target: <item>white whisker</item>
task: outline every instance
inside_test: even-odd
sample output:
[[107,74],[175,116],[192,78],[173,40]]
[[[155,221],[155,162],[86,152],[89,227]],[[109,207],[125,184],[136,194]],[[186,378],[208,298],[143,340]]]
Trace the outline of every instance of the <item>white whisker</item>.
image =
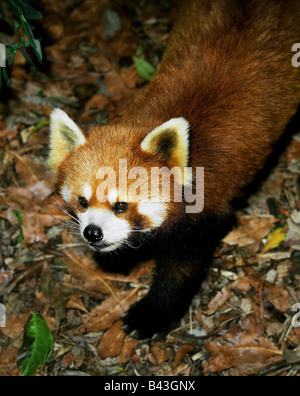
[[64,213],[70,217],[72,219],[78,224],[79,224],[79,223],[78,219],[71,215],[63,206],[59,201],[57,197],[55,196],[53,197],[57,203],[57,205],[58,206],[54,205],[58,208]]

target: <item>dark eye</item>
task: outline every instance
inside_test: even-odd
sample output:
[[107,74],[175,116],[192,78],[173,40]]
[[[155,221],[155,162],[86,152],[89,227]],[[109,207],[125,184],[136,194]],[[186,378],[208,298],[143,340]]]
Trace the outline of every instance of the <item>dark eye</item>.
[[79,197],[78,201],[81,206],[85,209],[87,209],[89,206],[88,200],[87,199],[83,197]]
[[114,207],[113,210],[117,213],[122,213],[126,211],[128,206],[128,204],[124,202],[117,202]]

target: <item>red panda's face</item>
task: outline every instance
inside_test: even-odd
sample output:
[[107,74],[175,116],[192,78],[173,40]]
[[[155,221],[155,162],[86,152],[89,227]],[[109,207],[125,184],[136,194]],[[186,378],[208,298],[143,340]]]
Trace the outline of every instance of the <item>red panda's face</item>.
[[[81,236],[91,249],[106,252],[114,250],[119,247],[128,245],[133,246],[138,245],[145,232],[150,231],[154,228],[160,227],[166,218],[168,211],[168,202],[152,202],[147,198],[148,184],[137,190],[134,186],[137,180],[125,179],[124,187],[120,179],[123,171],[125,175],[129,174],[132,168],[142,165],[146,168],[142,158],[127,152],[127,159],[116,160],[124,156],[117,149],[113,151],[113,155],[107,154],[102,155],[104,147],[100,144],[89,142],[84,146],[76,149],[68,158],[60,171],[60,192],[67,206],[77,220]],[[144,187],[145,192],[141,191]]]
[[[181,168],[187,165],[188,138],[186,134],[188,125],[184,119],[173,119],[149,133],[133,128],[129,130],[121,126],[99,127],[90,129],[86,135],[82,131],[62,110],[56,110],[52,113],[51,122],[51,133],[50,152],[48,164],[53,171],[57,172],[60,192],[69,211],[73,213],[78,225],[81,236],[90,248],[96,251],[107,252],[112,251],[123,246],[138,247],[146,233],[162,226],[169,216],[174,198],[174,190],[172,186],[177,185],[182,189],[182,178],[179,174]],[[155,178],[153,169],[162,169],[174,168],[173,176],[176,182],[169,182],[169,192],[161,188],[161,177]]]

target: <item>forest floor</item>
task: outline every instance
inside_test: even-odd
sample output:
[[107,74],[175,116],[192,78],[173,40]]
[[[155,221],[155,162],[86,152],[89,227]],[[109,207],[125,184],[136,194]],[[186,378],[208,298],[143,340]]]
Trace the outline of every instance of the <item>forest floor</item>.
[[[236,212],[237,222],[235,227],[218,246],[208,275],[179,328],[170,333],[165,341],[135,340],[123,332],[121,317],[128,307],[148,292],[154,262],[143,262],[127,276],[109,273],[99,268],[68,225],[68,218],[59,210],[54,179],[45,168],[49,135],[49,116],[53,108],[61,107],[75,120],[82,123],[97,122],[102,125],[119,119],[124,109],[145,90],[146,84],[137,71],[132,57],[137,54],[157,67],[168,39],[174,12],[170,4],[136,0],[122,1],[88,1],[74,8],[73,1],[56,2],[43,0],[38,3],[43,17],[40,23],[43,40],[44,65],[33,69],[22,56],[18,54],[10,70],[11,92],[0,105],[0,301],[6,308],[6,327],[0,328],[0,376],[20,376],[16,359],[22,341],[24,326],[32,312],[41,313],[53,333],[54,351],[49,361],[37,374],[41,376],[78,375],[142,375],[186,375],[268,375],[300,375],[300,319],[296,320],[295,304],[300,302],[300,141],[299,124],[269,175],[249,199],[246,206]],[[17,39],[14,35],[0,32],[0,41]]]

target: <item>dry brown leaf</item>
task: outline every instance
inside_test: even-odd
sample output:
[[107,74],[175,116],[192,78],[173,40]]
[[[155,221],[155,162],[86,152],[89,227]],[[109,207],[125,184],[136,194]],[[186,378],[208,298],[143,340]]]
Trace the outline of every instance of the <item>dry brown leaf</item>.
[[282,359],[282,351],[277,348],[276,345],[262,334],[261,325],[257,325],[254,315],[243,322],[244,328],[239,332],[230,332],[223,336],[205,345],[211,356],[208,361],[204,363],[204,373],[217,372],[229,369],[235,367],[242,369],[244,373],[253,374],[262,368]]
[[105,279],[102,275],[101,271],[96,267],[96,263],[88,256],[82,257],[78,257],[71,254],[67,251],[65,251],[66,256],[71,260],[65,260],[68,270],[71,275],[82,283],[82,288],[86,291],[95,291],[104,295],[112,295],[116,300],[116,296],[117,290],[116,285],[112,282]]
[[281,170],[275,168],[271,175],[266,181],[264,184],[264,188],[267,195],[279,200],[282,192],[282,188],[283,184],[284,176]]
[[72,295],[69,300],[66,306],[67,309],[75,309],[80,310],[88,314],[89,313],[85,307],[80,297],[73,295]]
[[292,141],[288,148],[287,152],[287,156],[288,164],[289,164],[294,160],[296,160],[300,158],[300,142],[296,141],[297,140],[292,140]]
[[16,187],[9,187],[7,190],[7,197],[4,201],[6,205],[12,206],[19,205],[23,208],[26,209],[33,206],[32,205],[34,198],[34,194],[26,188]]
[[291,364],[300,362],[300,344],[298,347],[293,350],[290,350],[286,349],[283,351],[283,355],[285,359],[286,359],[288,363],[292,363]]
[[171,348],[167,346],[167,344],[163,342],[157,342],[151,347],[150,352],[148,358],[154,365],[159,365],[165,361],[169,360],[170,358]]
[[130,66],[130,67],[123,70],[122,71],[120,76],[122,80],[127,87],[131,89],[134,89],[138,83],[139,83],[143,81],[142,79],[139,75],[135,66],[135,65]]
[[253,275],[248,275],[234,282],[230,287],[230,288],[239,290],[246,294],[252,288],[255,290],[257,295],[259,294],[259,290],[262,285],[264,294],[264,298],[273,304],[276,309],[283,313],[285,313],[291,308],[292,304],[291,298],[287,290],[283,287],[278,287],[266,282],[264,282],[263,286],[261,280]]
[[123,30],[119,32],[119,33],[116,37],[116,38],[111,45],[112,50],[116,52],[118,56],[123,57],[131,56],[135,51],[137,46],[136,43],[136,38],[131,32],[124,30]]
[[[25,186],[33,191],[34,193],[37,192],[37,196],[40,195],[43,200],[54,191],[54,178],[52,174],[48,174],[44,166],[35,163],[25,156],[20,156],[15,152],[11,152],[16,158],[16,170],[18,174],[19,178]],[[43,188],[45,189],[43,192]],[[44,176],[47,175],[47,177]]]
[[152,269],[155,261],[154,260],[150,260],[146,262],[141,262],[136,265],[131,271],[129,275],[125,275],[117,273],[107,271],[102,268],[101,267],[101,261],[99,261],[99,267],[97,263],[97,269],[96,267],[97,272],[103,279],[108,280],[119,282],[128,283],[135,283],[143,276],[147,274],[152,274]]
[[245,294],[253,287],[256,290],[258,290],[260,282],[261,282],[259,278],[256,276],[252,275],[248,275],[241,278],[240,278],[233,283],[231,284],[230,288],[233,289],[237,289],[241,291]]
[[51,195],[54,191],[54,185],[52,181],[51,181],[48,176],[46,180],[40,180],[38,181],[29,188],[30,191],[33,192],[34,196],[38,198],[42,201],[44,200]]
[[81,328],[81,332],[86,332],[97,331],[105,329],[109,327],[125,313],[128,309],[136,300],[136,295],[137,289],[122,292],[117,295],[118,301],[113,297],[109,297],[98,306],[94,308],[90,314],[90,319],[86,321],[83,328]]
[[55,308],[56,324],[56,328],[59,328],[60,322],[65,318],[66,314],[66,304],[70,297],[70,291],[58,281],[52,277],[52,273],[50,267],[46,261],[43,266],[40,283],[40,287],[41,291],[48,300]]
[[[105,295],[109,294],[115,296],[117,291],[116,287],[113,282],[106,280],[101,269],[97,265],[97,264],[92,258],[91,252],[87,252],[87,254],[83,257],[78,255],[75,249],[69,249],[64,252],[68,259],[65,260],[69,272],[76,280],[80,280],[82,283],[82,288],[86,291],[96,291]],[[72,235],[65,230],[62,234],[63,243],[68,244],[73,243],[73,239]]]
[[259,218],[240,218],[239,220],[241,224],[238,228],[229,233],[223,240],[224,243],[231,245],[246,246],[254,244],[257,250],[263,238],[267,236],[272,230],[277,219],[275,217]]
[[111,328],[105,332],[100,341],[97,351],[101,359],[109,357],[114,357],[119,355],[121,351],[123,343],[126,333],[122,329],[123,322],[118,320]]
[[13,271],[7,270],[9,271],[1,272],[0,275],[0,296],[2,296],[5,292],[5,290],[8,285],[13,279],[13,277],[14,271]]
[[221,291],[219,291],[213,299],[209,302],[207,311],[205,311],[205,314],[210,315],[214,314],[218,309],[224,305],[229,298],[230,298],[231,294],[228,288],[226,286],[224,287],[223,287]]
[[59,223],[58,221],[54,219],[52,215],[38,213],[36,212],[22,211],[23,230],[24,242],[28,244],[32,244],[36,242],[41,242],[48,243],[48,238],[45,232],[45,227],[50,227]]
[[11,348],[9,349],[3,349],[1,354],[0,355],[0,376],[18,376],[19,374],[19,370],[17,366],[17,357],[19,348]]
[[174,360],[172,364],[172,370],[175,371],[182,360],[186,355],[187,353],[192,352],[195,348],[195,346],[191,344],[185,344],[187,345],[182,345],[176,354]]
[[[96,94],[86,103],[85,107],[85,111],[88,112],[92,110],[94,111],[103,109],[107,104],[108,106],[109,101],[107,97],[102,95]],[[86,118],[86,115],[85,116]]]
[[125,364],[127,361],[127,355],[132,361],[139,362],[140,360],[139,356],[136,355],[135,350],[136,346],[138,345],[139,341],[134,339],[125,339],[122,349],[122,350],[119,356],[119,360],[121,364]]
[[24,329],[24,327],[27,322],[30,315],[28,312],[27,314],[11,315],[12,316],[7,315],[6,320],[6,327],[2,328],[1,327],[2,334],[3,333],[7,336],[13,339],[15,339],[20,336]]
[[73,351],[72,353],[71,351],[67,353],[62,360],[62,362],[64,366],[65,367],[69,367],[74,361],[74,356]]
[[270,292],[267,297],[267,300],[271,302],[277,310],[283,313],[285,313],[289,311],[293,305],[292,300],[290,295],[286,289],[282,287],[272,286],[274,285],[268,285],[268,289]]

